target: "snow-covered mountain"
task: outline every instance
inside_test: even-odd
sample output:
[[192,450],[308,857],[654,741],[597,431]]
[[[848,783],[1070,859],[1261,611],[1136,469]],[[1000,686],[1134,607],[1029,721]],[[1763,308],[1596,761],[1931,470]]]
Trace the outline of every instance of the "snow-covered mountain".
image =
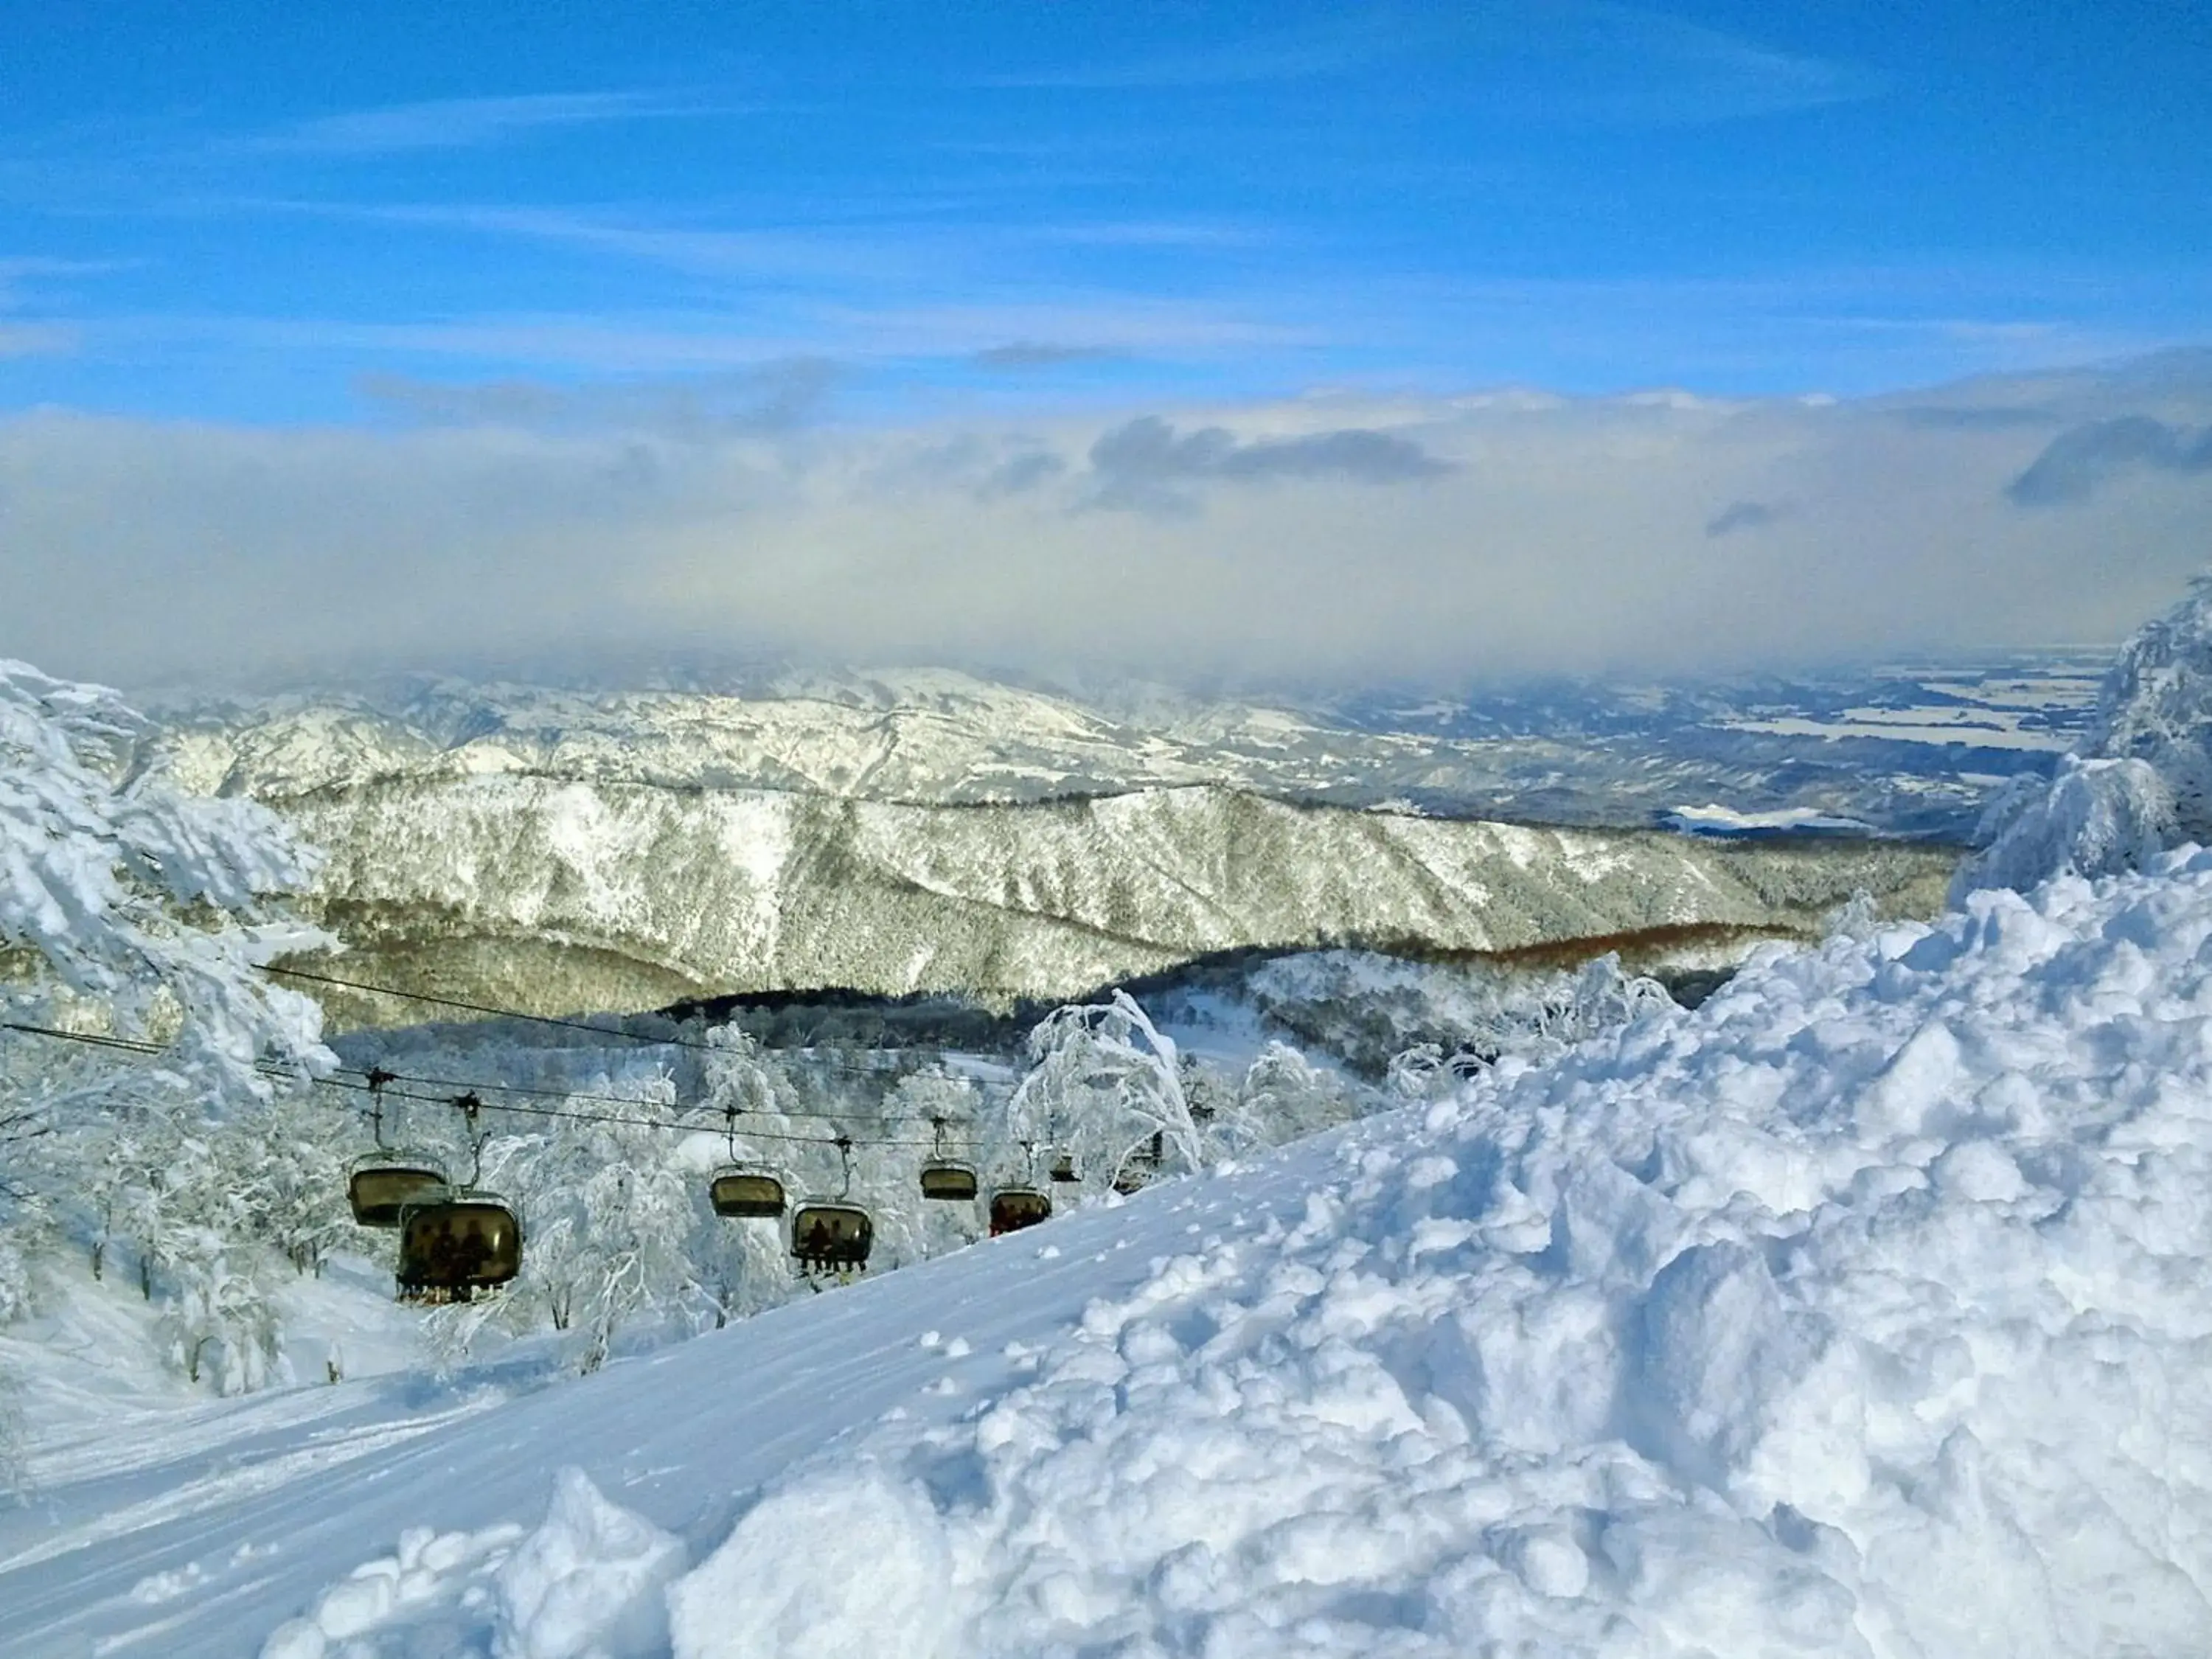
[[1545,829],[1291,805],[1221,788],[1186,788],[1025,806],[927,806],[752,790],[708,790],[505,775],[444,781],[402,778],[271,799],[302,837],[331,855],[319,882],[321,918],[355,948],[350,976],[438,988],[530,1011],[648,1007],[696,994],[817,986],[962,991],[987,999],[1068,996],[1209,951],[1248,945],[1304,946],[1347,940],[1484,951],[1654,927],[1711,925],[1801,931],[1862,888],[1904,914],[1937,907],[1954,857],[1948,849],[1899,842],[1729,842],[1644,831]]
[[781,1310],[572,1384],[511,1398],[514,1379],[392,1377],[235,1403],[51,1460],[35,1505],[0,1514],[0,1650],[312,1659],[589,1653],[714,1659],[857,1651],[932,1659],[1061,1653],[1820,1653],[1875,1659],[2195,1653],[2212,1624],[2212,854],[2190,851],[2141,874],[1981,894],[1933,927],[1904,923],[1759,958],[1697,1012],[1653,1014],[1541,1066],[1508,1060],[1456,1095]]
[[[1486,951],[1659,927],[1725,927],[1789,936],[1862,887],[1896,914],[1933,914],[1950,854],[1869,836],[1923,837],[1970,823],[2002,772],[2044,768],[2087,719],[2094,683],[2072,658],[1959,668],[1669,689],[1577,686],[1456,700],[1210,701],[1144,687],[1077,698],[946,672],[772,678],[726,690],[610,692],[431,683],[362,696],[173,708],[146,759],[197,792],[257,798],[333,855],[319,887],[319,915],[359,951],[355,975],[540,1011],[650,1006],[683,997],[823,985],[1053,998],[1220,949],[1359,941]],[[333,997],[345,1018],[392,1019],[409,1011]],[[1828,833],[1824,845],[1727,846],[1790,831]],[[1531,830],[1486,816],[1565,825]]]
[[591,690],[444,681],[402,683],[375,692],[173,704],[161,759],[191,789],[276,798],[378,779],[449,779],[496,772],[678,787],[756,788],[923,804],[1000,804],[1210,784],[1288,799],[1608,827],[1651,826],[1717,802],[1745,823],[1822,821],[1875,832],[1962,839],[1996,783],[2075,742],[2093,706],[2102,660],[2049,653],[1976,664],[1668,685],[1572,684],[1455,696],[1202,697],[1144,685],[1086,688],[1081,696],[1000,684],[950,671],[739,677],[709,690]]

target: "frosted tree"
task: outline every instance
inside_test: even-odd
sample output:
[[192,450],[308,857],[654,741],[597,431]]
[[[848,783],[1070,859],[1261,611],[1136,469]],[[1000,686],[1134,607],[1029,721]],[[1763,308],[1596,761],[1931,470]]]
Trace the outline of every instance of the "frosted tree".
[[2173,822],[2171,833],[2202,842],[2212,841],[2212,571],[2197,576],[2184,598],[2167,611],[2142,626],[2124,645],[2101,690],[2099,717],[2089,746],[2091,758],[2143,763],[2159,775]]
[[311,1000],[267,982],[255,969],[279,952],[332,942],[290,917],[282,902],[309,882],[317,863],[267,809],[245,799],[191,797],[138,763],[150,726],[108,689],[53,679],[21,663],[0,660],[0,946],[32,967],[27,983],[11,986],[0,1002],[16,1018],[82,1004],[112,1030],[164,1042],[169,1049],[157,1072],[198,1098],[266,1097],[270,1066],[304,1074],[334,1063],[319,1044],[320,1012]]
[[1237,1088],[1224,1136],[1249,1146],[1274,1146],[1318,1133],[1349,1120],[1358,1113],[1351,1091],[1335,1073],[1314,1066],[1301,1052],[1279,1042],[1272,1042],[1249,1065]]
[[702,1065],[705,1085],[700,1109],[721,1116],[733,1112],[742,1118],[749,1114],[761,1118],[775,1113],[780,1101],[789,1094],[789,1085],[755,1038],[733,1023],[711,1028],[705,1033]]
[[9,1196],[0,1198],[0,1227],[18,1252],[40,1215],[90,1212],[96,1265],[118,1237],[137,1246],[141,1289],[152,1295],[157,1267],[174,1270],[173,1344],[190,1370],[216,1357],[224,1382],[249,1387],[268,1374],[273,1337],[240,1245],[209,1243],[233,1218],[208,1214],[208,1193],[193,1190],[204,1120],[270,1098],[280,1078],[305,1079],[336,1063],[319,1043],[320,1012],[310,1000],[266,981],[256,969],[280,952],[331,942],[295,921],[284,904],[311,879],[316,862],[267,810],[246,800],[196,798],[142,763],[152,728],[110,690],[56,679],[19,662],[0,661],[0,1022],[158,1044],[150,1055],[9,1030],[0,1048],[0,1162]]
[[346,1160],[338,1141],[346,1122],[329,1103],[294,1093],[246,1109],[220,1127],[213,1153],[224,1175],[227,1220],[233,1231],[260,1240],[283,1255],[300,1274],[319,1274],[327,1255],[355,1235],[346,1192]]
[[606,1145],[610,1160],[589,1177],[580,1195],[588,1250],[578,1328],[584,1335],[577,1365],[583,1373],[597,1370],[611,1356],[617,1330],[641,1316],[673,1314],[696,1275],[684,1249],[699,1202],[698,1186],[667,1157],[667,1137],[632,1129],[627,1143],[617,1134]]
[[2101,690],[2098,719],[2085,756],[2066,755],[2049,778],[2023,774],[1990,803],[1977,831],[1984,850],[1960,867],[1950,891],[1954,904],[1977,888],[2008,887],[2024,890],[2061,872],[2092,878],[2141,867],[2162,850],[2184,840],[2212,841],[2212,572],[2198,576],[2179,604],[2142,626],[2125,642]]
[[863,1187],[877,1211],[876,1246],[890,1266],[940,1255],[975,1241],[985,1231],[982,1213],[974,1203],[929,1201],[919,1197],[919,1174],[923,1162],[938,1160],[974,1167],[987,1186],[994,1175],[985,1154],[988,1112],[984,1091],[976,1079],[933,1067],[902,1077],[884,1102],[884,1122],[899,1145],[877,1155],[863,1154]]
[[1126,993],[1116,990],[1105,1004],[1063,1006],[1031,1031],[1029,1046],[1032,1065],[988,1136],[999,1157],[1007,1158],[1011,1147],[1070,1157],[1085,1190],[1096,1194],[1169,1165],[1194,1170],[1204,1162],[1200,1139],[1182,1087],[1176,1048]]
[[781,1227],[773,1222],[724,1218],[702,1203],[696,1206],[685,1246],[694,1304],[706,1323],[715,1328],[788,1299],[796,1285]]
[[[634,1322],[679,1317],[700,1277],[688,1252],[703,1203],[703,1184],[682,1143],[641,1111],[634,1121],[603,1102],[580,1102],[548,1136],[505,1138],[487,1149],[486,1178],[519,1204],[526,1238],[523,1273],[489,1316],[447,1315],[448,1346],[461,1348],[490,1316],[517,1330],[544,1324],[573,1334],[579,1370],[595,1370],[611,1355],[617,1334]],[[641,1109],[673,1104],[673,1087],[665,1077],[635,1090]]]
[[1977,889],[2001,886],[2025,890],[2062,872],[2092,878],[2140,868],[2182,835],[2174,795],[2165,776],[2150,762],[2136,757],[2085,759],[2063,756],[2053,777],[2019,776],[1990,804],[1978,829],[1984,848],[1959,868],[1949,894],[1954,904]]
[[156,1268],[168,1264],[183,1229],[225,1218],[208,1216],[204,1195],[208,1143],[167,1112],[126,1102],[117,1105],[101,1121],[75,1136],[79,1157],[76,1194],[89,1215],[91,1263],[95,1278],[103,1277],[115,1245],[126,1244],[134,1253],[141,1296],[152,1300]]
[[251,1260],[241,1260],[230,1242],[211,1228],[196,1227],[181,1230],[173,1242],[168,1263],[175,1282],[170,1297],[163,1305],[161,1328],[170,1363],[192,1383],[212,1379],[220,1393],[229,1395],[259,1389],[283,1374],[280,1322],[270,1288]]
[[[783,1133],[791,1127],[782,1109],[794,1092],[793,1084],[751,1035],[732,1023],[712,1028],[705,1033],[704,1089],[699,1113],[714,1132],[711,1146],[703,1135],[697,1145],[707,1152],[694,1178],[702,1187],[716,1168],[728,1161],[765,1169],[775,1161],[762,1156],[748,1133]],[[685,1243],[693,1301],[715,1328],[786,1299],[793,1288],[793,1277],[780,1230],[773,1225],[722,1218],[702,1200],[695,1206]]]
[[1389,1095],[1401,1103],[1410,1104],[1429,1102],[1449,1091],[1455,1080],[1441,1044],[1424,1042],[1395,1054],[1389,1061],[1385,1085]]
[[[0,660],[0,947],[18,970],[0,996],[0,1018],[157,1041],[166,1051],[152,1063],[117,1054],[93,1063],[83,1050],[64,1061],[52,1040],[15,1034],[0,1111],[12,1145],[36,1132],[72,1128],[119,1099],[164,1095],[177,1110],[269,1096],[271,1069],[303,1075],[333,1063],[319,1043],[319,1010],[307,998],[267,983],[254,969],[278,951],[325,940],[286,914],[282,901],[309,880],[315,863],[266,810],[246,800],[193,798],[138,764],[149,726],[106,689],[54,679],[24,664]],[[19,1050],[43,1043],[47,1060],[27,1060]]]

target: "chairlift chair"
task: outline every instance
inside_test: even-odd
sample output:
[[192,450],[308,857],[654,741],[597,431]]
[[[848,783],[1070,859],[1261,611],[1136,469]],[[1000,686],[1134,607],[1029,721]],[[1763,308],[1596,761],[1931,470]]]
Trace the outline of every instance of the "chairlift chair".
[[716,1214],[724,1218],[773,1219],[782,1217],[787,1206],[784,1184],[776,1176],[757,1170],[733,1164],[718,1170],[709,1182],[709,1203]]
[[1164,1158],[1164,1132],[1156,1131],[1146,1144],[1131,1152],[1116,1171],[1111,1185],[1115,1193],[1125,1196],[1132,1195],[1149,1185],[1159,1170]]
[[356,1224],[366,1227],[389,1229],[399,1227],[403,1211],[409,1204],[425,1200],[446,1189],[448,1177],[441,1163],[427,1153],[386,1146],[384,1135],[383,1089],[396,1075],[374,1066],[366,1074],[370,1097],[374,1150],[352,1162],[348,1182],[348,1199]]
[[427,1201],[446,1190],[448,1178],[443,1170],[428,1159],[404,1153],[379,1150],[355,1161],[348,1182],[348,1196],[355,1222],[362,1227],[392,1229],[400,1226],[403,1212],[410,1206]]
[[400,1235],[397,1279],[403,1301],[440,1303],[471,1301],[477,1292],[501,1287],[518,1276],[523,1258],[523,1231],[520,1217],[504,1198],[472,1184],[481,1177],[484,1138],[478,1127],[479,1098],[471,1091],[453,1103],[464,1114],[474,1158],[470,1186],[443,1188],[402,1207],[398,1222]]
[[1064,1184],[1078,1183],[1080,1180],[1072,1153],[1061,1152],[1056,1156],[1050,1171],[1051,1178],[1054,1182]]
[[1050,1218],[1053,1201],[1045,1192],[1030,1187],[1011,1187],[996,1189],[992,1194],[989,1208],[989,1235],[994,1237],[1035,1225]]
[[851,1176],[851,1139],[841,1133],[836,1140],[844,1167],[844,1187],[836,1200],[812,1200],[795,1210],[792,1218],[791,1253],[804,1271],[834,1273],[864,1270],[872,1246],[873,1223],[867,1209],[849,1200]]
[[518,1275],[522,1261],[523,1233],[519,1216],[498,1194],[464,1188],[404,1206],[401,1216],[398,1278],[401,1299],[419,1302],[468,1302],[479,1291],[501,1287]]
[[970,1165],[951,1159],[945,1154],[943,1133],[946,1120],[941,1117],[932,1117],[935,1135],[932,1159],[924,1164],[920,1173],[920,1190],[924,1200],[946,1201],[971,1201],[978,1196],[979,1184],[975,1170]]
[[714,1171],[709,1183],[708,1194],[711,1207],[718,1216],[732,1218],[780,1219],[787,1209],[787,1194],[781,1179],[771,1172],[738,1159],[736,1144],[737,1107],[726,1108],[729,1140],[730,1161]]

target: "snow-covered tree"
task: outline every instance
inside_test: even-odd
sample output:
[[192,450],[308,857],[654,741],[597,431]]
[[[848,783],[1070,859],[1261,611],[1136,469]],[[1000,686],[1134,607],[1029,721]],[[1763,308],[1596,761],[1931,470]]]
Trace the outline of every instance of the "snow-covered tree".
[[1301,1052],[1280,1042],[1273,1042],[1250,1063],[1238,1087],[1231,1118],[1236,1133],[1251,1146],[1269,1146],[1316,1133],[1350,1120],[1358,1111],[1350,1089],[1338,1073],[1313,1065]]
[[2212,842],[2212,572],[2198,576],[2176,606],[2142,626],[2125,642],[2101,690],[2098,718],[2083,756],[2064,756],[2050,778],[2023,774],[1990,804],[1977,833],[1984,850],[1961,866],[1951,890],[1954,904],[1977,888],[2008,887],[2024,890],[2061,872],[2094,878],[2141,867],[2160,851],[2185,840]]
[[167,1262],[175,1283],[161,1312],[161,1328],[171,1364],[192,1383],[211,1378],[221,1394],[232,1395],[256,1390],[277,1377],[283,1363],[280,1324],[270,1289],[250,1258],[242,1260],[230,1242],[211,1228],[195,1227],[180,1230],[173,1244]]
[[[634,1322],[681,1317],[700,1278],[688,1251],[704,1205],[704,1183],[680,1140],[641,1110],[634,1119],[600,1103],[576,1102],[574,1114],[545,1136],[507,1137],[487,1149],[485,1179],[519,1206],[526,1239],[522,1274],[498,1306],[500,1322],[516,1330],[546,1325],[574,1334],[578,1370],[595,1370],[611,1356],[617,1334]],[[665,1078],[639,1092],[641,1109],[672,1105],[673,1090]],[[456,1338],[481,1327],[482,1319],[448,1316]]]
[[996,1158],[1010,1162],[1033,1148],[1047,1155],[1067,1154],[1085,1191],[1096,1194],[1167,1165],[1194,1171],[1204,1164],[1203,1147],[1183,1090],[1176,1048],[1126,993],[1116,990],[1107,1003],[1062,1006],[1038,1024],[1029,1037],[1031,1067],[986,1135]]
[[207,1190],[196,1188],[209,1119],[271,1099],[285,1076],[300,1082],[336,1063],[319,1042],[320,1012],[311,1000],[268,981],[256,969],[278,953],[330,942],[289,915],[284,902],[311,879],[316,862],[267,810],[245,799],[194,797],[143,763],[152,729],[111,690],[56,679],[21,663],[0,660],[0,1022],[157,1045],[156,1053],[64,1042],[16,1029],[0,1030],[0,1230],[19,1258],[27,1238],[61,1218],[88,1224],[96,1269],[118,1238],[136,1247],[142,1288],[151,1295],[158,1267],[194,1265],[176,1280],[183,1354],[222,1353],[223,1379],[247,1387],[266,1372],[267,1344],[246,1293],[253,1278],[234,1261],[246,1248],[222,1235],[232,1218],[210,1212]]
[[2092,758],[2143,761],[2158,774],[2172,802],[2176,836],[2212,843],[2212,570],[2195,577],[2183,598],[2170,610],[2144,624],[2124,643],[2101,690],[2098,719],[2087,747]]
[[2005,886],[2022,891],[2061,872],[2093,878],[2141,868],[2156,854],[2181,837],[2174,797],[2165,777],[2148,761],[2135,757],[2083,759],[2069,754],[2049,780],[2031,775],[2016,777],[1984,811],[1980,829],[1983,849],[1960,866],[1952,883],[1951,899],[1955,903],[1977,889]]
[[1454,1079],[1441,1043],[1419,1042],[1390,1057],[1384,1083],[1389,1094],[1395,1100],[1409,1104],[1431,1101],[1448,1090]]
[[170,1261],[183,1230],[209,1221],[202,1194],[208,1143],[167,1112],[119,1103],[104,1120],[74,1136],[79,1161],[74,1194],[88,1214],[91,1264],[95,1278],[103,1277],[117,1244],[125,1244],[134,1254],[141,1295],[152,1300],[155,1267]]
[[164,1067],[204,1097],[261,1097],[270,1092],[269,1066],[307,1071],[332,1063],[319,1042],[320,1011],[310,999],[268,982],[253,969],[283,951],[331,942],[289,915],[281,900],[306,887],[317,863],[267,809],[245,799],[193,797],[138,763],[150,726],[108,689],[54,679],[22,663],[0,660],[0,945],[33,969],[27,984],[9,986],[4,1001],[15,1010],[50,1008],[57,985],[94,1004],[113,1030],[167,1042]]
[[326,1256],[356,1235],[345,1194],[347,1170],[339,1138],[348,1126],[328,1103],[292,1093],[246,1109],[221,1127],[214,1152],[227,1182],[226,1204],[232,1227],[278,1251],[301,1274],[319,1273]]

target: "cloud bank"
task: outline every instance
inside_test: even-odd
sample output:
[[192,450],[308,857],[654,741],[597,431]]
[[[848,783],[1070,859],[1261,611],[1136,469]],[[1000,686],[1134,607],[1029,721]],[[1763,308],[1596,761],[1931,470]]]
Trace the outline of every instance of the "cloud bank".
[[631,383],[592,391],[385,386],[410,419],[386,428],[271,429],[33,413],[0,424],[0,653],[135,687],[179,677],[212,684],[396,667],[580,672],[702,655],[1346,684],[1622,671],[1673,672],[2119,637],[2212,556],[2212,359],[2005,380],[1863,401],[1310,397],[1291,402],[866,429],[793,416],[818,395],[805,366],[774,365],[690,386]]

